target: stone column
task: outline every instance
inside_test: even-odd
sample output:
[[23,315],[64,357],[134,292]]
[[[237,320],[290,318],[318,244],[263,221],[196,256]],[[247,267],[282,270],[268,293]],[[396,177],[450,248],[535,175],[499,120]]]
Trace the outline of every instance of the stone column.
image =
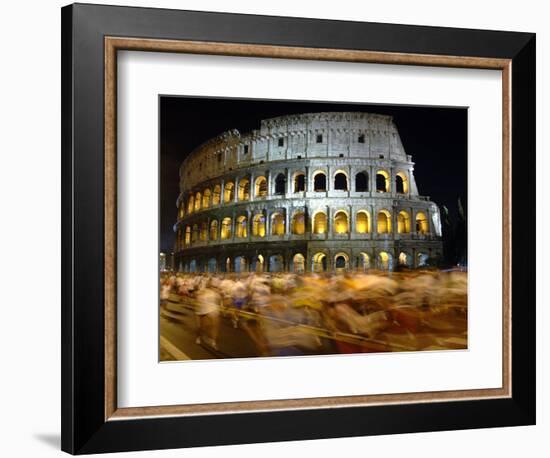
[[235,177],[234,184],[234,202],[238,202],[239,186],[240,177]]
[[291,170],[287,168],[286,171],[286,181],[287,179],[286,187],[286,191],[287,197],[291,195],[293,191],[293,185],[292,174]]
[[218,205],[221,206],[223,206],[224,202],[224,195],[225,185],[225,181],[226,180],[222,179],[220,185],[220,201]]

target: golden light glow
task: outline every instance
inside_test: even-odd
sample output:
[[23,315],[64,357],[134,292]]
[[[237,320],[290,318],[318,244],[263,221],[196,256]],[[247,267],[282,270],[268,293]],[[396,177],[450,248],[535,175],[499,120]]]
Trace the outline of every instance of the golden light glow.
[[362,210],[357,213],[356,218],[356,232],[359,233],[368,233],[371,231],[370,226],[370,217],[368,212],[364,210]]
[[320,252],[314,255],[313,260],[313,268],[314,272],[322,272],[326,271],[327,266],[326,261],[326,256],[324,253]]
[[188,200],[188,213],[192,213],[194,209],[194,198],[191,194]]
[[380,265],[381,269],[386,270],[388,270],[389,266],[390,256],[387,252],[380,252],[379,255]]
[[195,211],[197,211],[201,209],[201,193],[199,192],[198,191],[195,195],[195,202],[194,207]]
[[334,221],[334,229],[335,233],[340,234],[345,234],[349,232],[349,227],[348,218],[347,214],[343,211],[339,211],[335,214]]
[[255,179],[255,196],[258,197],[265,197],[268,195],[268,191],[267,180],[264,176],[261,176]]
[[398,233],[410,233],[410,218],[408,212],[407,212],[403,210],[399,212],[398,217]]
[[185,244],[188,245],[191,243],[191,230],[190,226],[187,226],[185,230]]
[[199,231],[198,226],[199,225],[195,224],[192,229],[191,240],[192,243],[196,242],[198,239]]
[[428,234],[429,232],[429,226],[428,221],[426,215],[422,212],[418,212],[416,215],[416,229],[417,233],[422,234]]
[[403,172],[398,172],[396,175],[396,192],[399,193],[407,194],[408,192],[408,181],[407,174]]
[[220,203],[221,186],[219,185],[215,185],[212,197],[212,204],[215,205],[219,205]]
[[217,220],[213,220],[210,224],[210,240],[212,240],[214,241],[218,239],[218,222]]
[[206,221],[201,223],[200,232],[200,239],[201,241],[205,241],[207,240],[208,232],[208,226]]
[[227,217],[222,220],[220,238],[223,240],[231,238],[231,227],[232,221],[230,217]]
[[313,226],[313,230],[314,234],[325,234],[327,231],[327,215],[323,212],[319,212],[314,215]]
[[234,183],[232,182],[227,182],[226,184],[225,182],[224,193],[224,203],[228,203],[233,201],[234,199]]
[[244,201],[249,200],[250,196],[250,182],[248,178],[244,178],[239,181],[238,196],[238,200],[240,201]]
[[247,236],[247,218],[244,216],[239,216],[236,220],[236,237],[239,238],[246,238]]
[[390,233],[391,231],[391,214],[386,210],[382,210],[378,213],[377,220],[377,232],[380,233]]
[[362,251],[359,255],[359,269],[365,271],[370,268],[370,258],[368,254]]
[[212,194],[210,189],[208,188],[206,188],[203,193],[203,197],[202,206],[204,208],[209,208],[210,206],[211,194]]
[[409,265],[408,264],[408,257],[406,253],[402,252],[399,255],[398,261],[400,265],[405,266]]
[[272,229],[271,231],[272,235],[284,235],[285,233],[285,220],[284,216],[280,213],[274,213],[272,216]]
[[262,214],[257,214],[253,217],[252,226],[252,235],[255,236],[260,237],[264,237],[266,232],[265,216]]
[[305,257],[301,254],[299,253],[294,255],[293,260],[293,269],[294,273],[303,273],[305,270]]

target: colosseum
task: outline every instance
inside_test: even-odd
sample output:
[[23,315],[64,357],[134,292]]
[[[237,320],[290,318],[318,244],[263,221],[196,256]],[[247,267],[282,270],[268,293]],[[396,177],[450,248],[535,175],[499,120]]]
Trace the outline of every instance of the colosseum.
[[300,273],[376,269],[392,271],[399,266],[417,268],[442,256],[441,227],[439,209],[428,197],[420,195],[414,178],[412,157],[405,152],[396,126],[391,116],[357,112],[322,112],[283,116],[262,120],[259,129],[245,134],[231,130],[207,141],[190,153],[181,164],[179,172],[180,193],[177,200],[175,266],[182,272],[271,272],[290,271]]

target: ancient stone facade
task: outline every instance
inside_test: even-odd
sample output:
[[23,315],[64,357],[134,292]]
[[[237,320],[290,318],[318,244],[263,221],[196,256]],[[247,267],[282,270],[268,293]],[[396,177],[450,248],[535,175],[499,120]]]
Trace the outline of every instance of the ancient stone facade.
[[182,271],[296,271],[366,270],[370,268],[393,270],[399,264],[415,268],[441,256],[441,227],[438,207],[425,196],[419,195],[413,172],[414,164],[410,155],[405,152],[395,124],[390,116],[355,112],[326,112],[284,116],[261,121],[260,129],[243,135],[236,130],[229,131],[202,144],[183,161],[180,168],[180,194],[177,200],[178,213],[176,225],[175,265]]

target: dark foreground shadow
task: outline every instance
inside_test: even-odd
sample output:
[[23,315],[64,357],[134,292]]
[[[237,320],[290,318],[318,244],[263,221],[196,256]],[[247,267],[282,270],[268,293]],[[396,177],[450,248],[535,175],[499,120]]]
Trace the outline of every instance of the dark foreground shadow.
[[61,446],[61,441],[60,434],[56,433],[38,433],[33,436],[39,441],[49,446],[58,450],[60,450]]

